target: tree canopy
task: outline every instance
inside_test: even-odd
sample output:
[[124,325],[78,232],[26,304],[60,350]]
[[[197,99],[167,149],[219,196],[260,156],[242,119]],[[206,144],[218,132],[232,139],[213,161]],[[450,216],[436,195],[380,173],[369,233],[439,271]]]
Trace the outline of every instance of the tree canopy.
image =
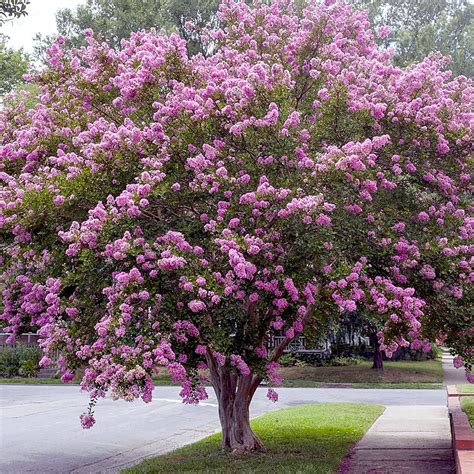
[[396,53],[394,60],[395,64],[404,66],[421,60],[431,52],[436,51],[452,57],[450,68],[456,75],[463,74],[469,77],[474,77],[474,4],[468,0],[351,0],[357,7],[368,10],[370,19],[374,27],[380,28],[389,27],[390,33],[380,41],[382,45],[395,47]]
[[23,82],[23,76],[28,71],[29,63],[29,59],[28,55],[24,53],[22,49],[17,50],[9,47],[8,44],[8,37],[0,33],[0,97],[13,90],[17,86]]
[[0,0],[0,25],[11,19],[16,18],[27,15],[26,7],[31,2],[28,0]]
[[[179,32],[181,36],[187,40],[187,46],[190,53],[205,52],[199,36],[195,31],[197,29],[217,27],[217,13],[218,0],[112,0],[88,0],[84,5],[79,5],[75,10],[67,8],[59,10],[56,16],[57,29],[59,34],[68,39],[67,47],[77,47],[85,44],[83,30],[90,28],[97,34],[102,34],[104,39],[114,48],[119,48],[121,40],[129,37],[131,33],[143,29],[156,28]],[[54,38],[37,35],[35,50],[37,56],[43,57],[46,49],[50,46]],[[192,24],[193,28],[188,27]]]
[[[472,183],[472,81],[446,70],[446,60],[436,53],[405,69],[393,65],[390,51],[378,47],[366,14],[335,0],[299,2],[276,0],[270,4],[225,0],[218,14],[223,26],[202,39],[214,43],[214,54],[189,56],[184,38],[139,31],[115,49],[87,30],[85,48],[65,51],[62,37],[49,49],[49,67],[35,78],[41,86],[40,103],[30,110],[18,103],[0,112],[0,256],[1,320],[14,336],[26,327],[39,327],[46,365],[57,350],[64,382],[70,380],[77,369],[85,368],[82,387],[90,392],[91,406],[80,418],[85,429],[95,424],[93,405],[108,392],[115,398],[152,400],[152,374],[164,367],[182,384],[182,397],[187,404],[206,399],[206,372],[218,398],[224,446],[238,451],[264,449],[249,427],[249,404],[261,380],[268,381],[268,398],[277,400],[278,360],[285,348],[308,325],[335,314],[359,310],[381,320],[383,329],[377,335],[381,348],[389,357],[399,346],[430,349],[430,342],[440,341],[452,348],[471,382],[474,339],[472,315],[473,250]],[[285,336],[277,348],[270,345],[274,334]]]
[[[367,10],[373,27],[385,32],[375,40],[385,47],[395,47],[396,53],[394,59],[395,65],[404,66],[421,60],[431,52],[436,51],[452,57],[451,70],[457,75],[462,74],[474,78],[474,5],[467,0],[424,0],[420,1],[406,0],[347,0],[359,9]],[[58,33],[68,38],[67,47],[76,47],[84,44],[82,30],[90,28],[97,33],[101,33],[111,46],[119,49],[121,39],[128,38],[133,31],[155,27],[177,32],[187,40],[187,47],[190,54],[201,52],[206,54],[211,51],[210,47],[202,44],[199,32],[205,29],[216,29],[220,27],[217,13],[218,0],[87,0],[86,4],[79,6],[75,9],[60,9],[56,17]],[[35,50],[38,57],[43,57],[46,49],[52,42],[52,37],[43,38],[38,34]]]

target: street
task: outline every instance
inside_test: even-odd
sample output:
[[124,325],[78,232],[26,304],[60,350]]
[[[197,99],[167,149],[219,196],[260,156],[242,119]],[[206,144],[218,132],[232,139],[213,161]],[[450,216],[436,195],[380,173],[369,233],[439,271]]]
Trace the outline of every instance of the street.
[[[176,387],[157,387],[154,392],[155,397],[152,403],[116,401],[109,399],[101,399],[95,409],[97,424],[90,430],[82,430],[78,417],[87,408],[88,398],[77,386],[0,385],[0,472],[59,472],[63,473],[112,472],[133,464],[145,457],[161,454],[206,436],[219,430],[216,400],[211,388],[208,400],[197,406],[183,405],[178,395],[180,389]],[[399,405],[431,405],[442,406],[446,404],[445,390],[433,390],[308,388],[282,388],[278,390],[280,401],[275,404],[266,399],[266,388],[257,390],[252,406],[252,417],[257,416],[267,411],[304,403],[327,402],[354,402],[382,404],[386,406]]]

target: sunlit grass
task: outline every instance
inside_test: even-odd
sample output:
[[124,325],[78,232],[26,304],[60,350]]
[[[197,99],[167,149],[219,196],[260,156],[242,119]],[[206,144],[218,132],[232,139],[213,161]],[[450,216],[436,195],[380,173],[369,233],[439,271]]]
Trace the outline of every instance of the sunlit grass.
[[253,454],[233,455],[223,452],[220,447],[220,434],[214,435],[165,455],[146,460],[140,464],[123,472],[127,474],[201,472],[214,473],[332,473],[336,471],[342,460],[351,448],[365,433],[383,411],[383,406],[338,403],[327,404],[303,405],[268,413],[252,421],[252,426],[268,450],[265,454]]

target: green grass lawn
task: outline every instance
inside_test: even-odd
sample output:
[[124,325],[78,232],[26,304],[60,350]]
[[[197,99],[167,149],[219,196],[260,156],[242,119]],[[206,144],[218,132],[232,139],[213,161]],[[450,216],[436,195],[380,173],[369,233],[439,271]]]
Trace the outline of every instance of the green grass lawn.
[[461,406],[464,412],[466,413],[472,428],[473,430],[474,428],[474,397],[461,397]]
[[268,450],[266,454],[252,454],[232,455],[224,453],[220,447],[220,434],[214,435],[165,455],[149,459],[132,468],[121,472],[128,474],[200,472],[211,473],[334,473],[349,450],[364,434],[384,410],[382,406],[338,403],[328,404],[302,405],[269,413],[252,420],[252,426]]
[[[472,428],[474,429],[474,396],[472,397],[461,397],[461,406],[464,412],[466,413]],[[474,393],[474,384],[464,384],[462,385],[458,385],[457,387],[460,392],[467,393]]]
[[[39,385],[49,385],[53,384],[55,385],[63,383],[57,378],[42,378],[32,377],[28,378],[24,377],[14,377],[10,378],[0,378],[0,384],[16,384]],[[71,382],[68,384],[77,384],[80,382]]]
[[474,393],[474,384],[462,384],[457,386],[458,391],[462,393]]
[[[394,361],[384,362],[384,371],[378,371],[371,369],[371,362],[364,361],[357,365],[342,367],[332,367],[328,366],[320,367],[285,367],[278,370],[283,379],[283,387],[319,387],[325,384],[336,384],[341,383],[348,384],[354,388],[411,388],[438,389],[442,388],[443,374],[441,361]],[[56,378],[0,378],[0,383],[49,384],[57,384],[62,383]],[[180,385],[172,381],[169,374],[164,371],[160,375],[153,378],[155,385],[160,386]],[[79,384],[79,377],[74,381]]]
[[442,388],[443,376],[443,369],[440,361],[428,360],[430,361],[385,361],[383,370],[372,370],[370,361],[364,361],[357,365],[338,367],[325,366],[321,367],[288,367],[282,368],[278,371],[283,378],[283,386],[292,387],[299,387],[304,386],[309,387],[320,386],[324,384],[339,383],[350,384],[356,388]]
[[338,383],[351,384],[355,387],[369,388],[377,384],[381,388],[441,388],[443,380],[443,369],[440,361],[429,360],[423,361],[403,361],[384,362],[384,370],[372,370],[372,362],[364,361],[359,364],[342,367],[285,367],[279,370],[284,379],[283,385],[287,387],[308,386],[319,386],[323,383]]
[[[42,378],[36,377],[32,377],[28,378],[24,377],[13,377],[11,378],[0,378],[0,384],[15,384],[42,385],[44,384],[49,385],[54,384],[52,385],[62,384],[59,378],[53,377]],[[160,375],[152,378],[157,386],[161,386],[180,385],[173,382],[169,374],[168,373],[164,373]],[[76,385],[80,383],[81,377],[76,377],[73,381],[68,383],[67,385]]]

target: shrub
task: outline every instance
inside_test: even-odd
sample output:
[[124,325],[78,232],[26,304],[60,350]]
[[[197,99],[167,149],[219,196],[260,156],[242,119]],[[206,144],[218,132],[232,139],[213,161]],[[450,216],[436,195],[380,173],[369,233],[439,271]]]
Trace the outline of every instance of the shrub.
[[361,363],[362,359],[358,357],[334,357],[327,362],[328,365],[336,367],[343,366],[348,366],[357,365]]
[[14,347],[2,347],[0,350],[0,376],[5,377],[12,377],[18,374],[20,366],[20,361],[18,353]]
[[30,377],[36,375],[39,370],[39,362],[41,358],[41,349],[38,347],[29,347],[22,345],[15,346],[5,347],[0,348],[0,376],[7,377],[12,377],[20,375]]
[[329,353],[300,353],[296,355],[299,362],[305,366],[311,365],[309,366],[320,366],[324,365],[329,356]]
[[20,364],[19,375],[30,377],[35,376],[39,371],[39,362],[42,356],[41,349],[36,346],[29,347],[20,345],[17,348],[17,352],[19,356]]
[[289,353],[284,355],[280,358],[279,363],[282,367],[292,367],[296,365],[298,361],[298,359],[292,354]]
[[372,357],[373,353],[372,349],[368,345],[364,343],[358,344],[352,344],[340,341],[337,341],[331,344],[331,355],[334,357],[357,357],[368,358]]
[[29,359],[27,360],[23,360],[20,364],[19,375],[21,375],[27,377],[33,377],[38,373],[39,369],[38,365],[35,360]]
[[399,348],[393,356],[391,360],[410,360],[414,361],[433,360],[438,359],[441,355],[441,350],[437,345],[432,345],[431,349],[427,353],[420,349]]

